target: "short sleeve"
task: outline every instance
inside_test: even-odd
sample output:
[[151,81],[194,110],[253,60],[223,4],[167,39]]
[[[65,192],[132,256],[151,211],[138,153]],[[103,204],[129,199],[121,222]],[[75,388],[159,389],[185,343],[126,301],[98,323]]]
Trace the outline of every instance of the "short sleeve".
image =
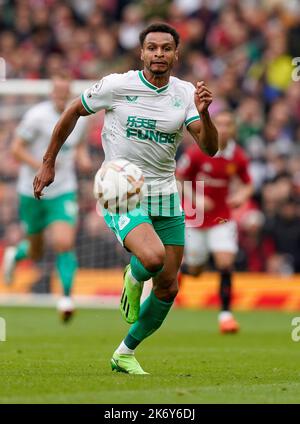
[[185,125],[186,127],[193,122],[201,119],[199,115],[198,111],[194,102],[194,97],[195,87],[191,84],[189,84],[189,88],[188,95],[189,96],[188,101],[188,105],[186,110]]
[[30,143],[34,141],[37,136],[39,130],[38,126],[40,122],[40,118],[36,114],[34,109],[30,109],[24,116],[23,118],[19,124],[16,129],[16,135],[23,139],[25,142]]
[[103,78],[91,87],[84,91],[81,97],[81,100],[84,107],[90,114],[96,113],[98,111],[103,109],[108,110],[112,109],[112,108],[114,81],[113,74]]

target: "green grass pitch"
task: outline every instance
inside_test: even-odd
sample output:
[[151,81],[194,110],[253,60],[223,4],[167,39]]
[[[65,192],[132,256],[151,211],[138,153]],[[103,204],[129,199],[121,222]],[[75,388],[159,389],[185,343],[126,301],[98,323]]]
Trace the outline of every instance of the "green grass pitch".
[[128,328],[117,310],[79,310],[73,322],[68,325],[61,325],[54,309],[2,308],[0,314],[7,321],[7,342],[0,342],[0,403],[128,403],[300,403],[300,342],[293,342],[291,338],[291,320],[294,315],[276,312],[237,313],[242,329],[240,334],[221,336],[217,330],[215,311],[203,311],[173,310],[161,329],[141,345],[136,354],[141,364],[152,375],[146,376],[132,376],[111,372],[109,360],[114,349],[119,343]]

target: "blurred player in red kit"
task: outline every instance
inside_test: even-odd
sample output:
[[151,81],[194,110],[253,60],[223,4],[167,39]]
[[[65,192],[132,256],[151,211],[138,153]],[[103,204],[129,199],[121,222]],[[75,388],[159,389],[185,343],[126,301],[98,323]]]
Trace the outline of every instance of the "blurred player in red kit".
[[[231,218],[231,209],[239,207],[250,198],[253,192],[253,188],[248,169],[248,160],[241,147],[237,145],[234,139],[235,135],[235,122],[233,114],[229,111],[225,110],[218,113],[214,119],[219,135],[219,150],[214,157],[210,157],[200,150],[193,146],[189,147],[181,157],[178,163],[177,176],[179,181],[192,181],[190,189],[184,187],[183,205],[186,213],[186,233],[184,262],[182,268],[182,273],[194,276],[198,276],[202,271],[210,253],[212,254],[216,268],[220,274],[220,295],[221,311],[219,315],[219,325],[221,333],[231,333],[239,331],[239,327],[230,310],[232,294],[232,273],[236,254],[238,249],[236,224]],[[195,216],[189,216],[190,212],[195,206],[204,208],[204,218],[197,224]],[[196,181],[204,181],[204,195],[199,196],[196,191]],[[230,190],[231,183],[237,179],[241,181],[234,191]]]

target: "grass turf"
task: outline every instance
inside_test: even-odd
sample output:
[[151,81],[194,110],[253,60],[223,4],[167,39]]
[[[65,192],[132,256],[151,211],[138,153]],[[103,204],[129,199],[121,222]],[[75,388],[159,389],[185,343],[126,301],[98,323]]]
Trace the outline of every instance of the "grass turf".
[[154,335],[145,341],[137,351],[137,358],[150,376],[133,376],[111,372],[109,362],[112,352],[125,334],[128,327],[122,321],[118,311],[100,310],[79,310],[73,322],[67,325],[62,325],[53,309],[1,308],[0,315],[7,320],[7,342],[0,342],[0,403],[156,403],[300,403],[300,364],[299,360],[300,344],[291,340],[291,320],[294,315],[276,312],[237,313],[242,329],[239,335],[220,335],[217,330],[216,312],[200,311],[173,310],[161,329]]

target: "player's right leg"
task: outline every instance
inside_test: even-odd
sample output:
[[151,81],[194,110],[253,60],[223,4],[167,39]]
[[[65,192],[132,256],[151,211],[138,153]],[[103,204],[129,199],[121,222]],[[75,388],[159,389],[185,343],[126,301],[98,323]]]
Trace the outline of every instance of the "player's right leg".
[[4,282],[8,285],[13,283],[14,273],[17,263],[25,259],[29,258],[35,261],[41,258],[43,251],[43,239],[42,232],[45,227],[44,217],[42,207],[42,202],[32,197],[20,195],[19,198],[19,209],[20,219],[25,230],[27,239],[23,240],[16,246],[9,246],[5,249],[3,261],[3,268]]
[[127,335],[114,354],[112,359],[115,363],[112,363],[114,368],[116,364],[120,367],[115,370],[137,374],[144,374],[143,370],[138,368],[132,372],[132,368],[128,368],[128,364],[122,360],[127,360],[133,357],[135,349],[141,344],[144,339],[150,336],[159,329],[165,320],[172,306],[178,291],[177,276],[178,270],[181,263],[183,252],[183,245],[165,245],[166,255],[164,269],[153,278],[153,288],[147,299],[143,302],[138,319],[130,329]]
[[[144,281],[148,280],[158,274],[163,268],[165,257],[165,249],[159,237],[154,230],[151,219],[141,208],[138,208],[126,214],[111,214],[104,211],[104,219],[109,228],[111,228],[123,246],[132,253],[130,264],[126,267],[124,275],[124,288],[121,298],[120,307],[122,315],[128,323],[136,322],[139,316],[140,310],[140,300]],[[112,369],[118,371],[133,374],[146,374],[140,366],[134,355],[134,350],[130,349],[123,341],[113,355],[111,362]]]
[[[161,258],[156,256],[155,267],[152,272],[158,267],[157,265],[163,260],[164,265],[162,270],[157,272],[153,279],[153,288],[150,294],[144,301],[141,306],[138,320],[131,327],[127,335],[115,352],[112,359],[112,368],[121,371],[136,374],[144,374],[144,371],[138,367],[134,358],[134,351],[142,342],[146,338],[150,336],[157,331],[165,320],[172,306],[178,290],[177,278],[178,270],[182,261],[184,240],[184,216],[182,215],[171,217],[158,217],[153,219],[153,226],[155,231],[164,247],[164,251],[161,251]],[[137,249],[134,253],[142,260],[145,253],[140,253],[144,248],[139,245],[130,245],[130,238],[128,243],[132,249]],[[158,244],[154,253],[158,253],[159,246]],[[127,361],[132,361],[130,367]],[[136,228],[142,228],[142,225]],[[146,256],[149,257],[149,251]]]
[[[140,313],[140,302],[143,286],[143,282],[160,273],[163,267],[165,258],[165,248],[153,228],[149,223],[142,223],[131,230],[125,239],[124,245],[133,255],[131,258],[130,265],[125,269],[124,278],[124,287],[121,299],[121,312],[125,320],[129,323],[133,323],[138,320]],[[134,350],[129,348],[123,340],[117,351],[115,351],[111,360],[112,370],[133,374],[147,374],[141,367],[134,355]]]

